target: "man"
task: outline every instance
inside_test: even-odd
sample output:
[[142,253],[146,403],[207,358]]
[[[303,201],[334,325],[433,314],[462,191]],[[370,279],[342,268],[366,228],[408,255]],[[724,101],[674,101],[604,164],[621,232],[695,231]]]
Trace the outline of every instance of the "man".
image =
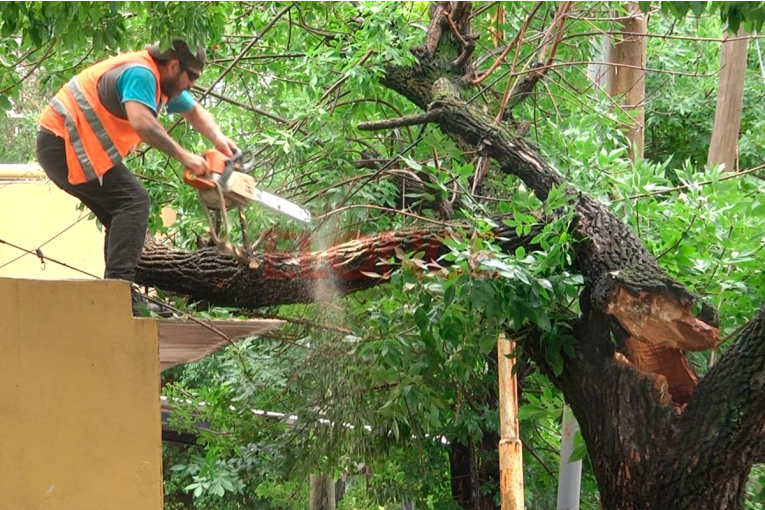
[[[170,48],[162,52],[157,45],[147,46],[146,50],[116,56],[87,68],[68,82],[49,103],[40,118],[37,140],[37,159],[48,176],[58,187],[79,199],[95,214],[105,227],[105,278],[133,281],[147,231],[150,202],[148,193],[121,160],[142,141],[174,158],[197,175],[210,173],[206,159],[187,151],[172,139],[155,117],[166,106],[168,113],[179,113],[198,131],[211,141],[218,150],[231,157],[236,149],[235,143],[225,136],[210,113],[194,101],[188,90],[200,76],[206,61],[205,49],[199,46],[193,52],[184,41],[175,39]],[[149,304],[137,291],[133,290],[133,310],[136,315],[144,306],[158,313],[159,307]]]

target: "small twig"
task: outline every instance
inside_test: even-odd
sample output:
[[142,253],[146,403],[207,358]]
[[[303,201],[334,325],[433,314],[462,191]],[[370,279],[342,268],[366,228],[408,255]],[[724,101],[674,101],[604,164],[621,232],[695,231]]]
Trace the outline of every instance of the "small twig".
[[447,222],[440,220],[436,220],[405,211],[386,207],[368,204],[357,204],[340,207],[323,215],[313,217],[317,220],[321,219],[321,220],[347,210],[354,209],[370,209],[379,210],[411,217],[422,221],[442,226],[446,226]]
[[569,61],[556,64],[549,64],[536,68],[535,71],[546,72],[549,68],[575,66],[581,65],[588,66],[592,64],[597,65],[620,67],[641,70],[648,72],[653,72],[659,74],[667,74],[679,76],[685,76],[699,78],[715,76],[720,71],[716,71],[704,74],[676,71],[637,66],[612,62],[596,61]]
[[659,260],[669,252],[679,245],[690,230],[699,214],[698,209],[694,214],[692,218],[684,232],[678,237],[677,241],[667,248],[660,254],[655,259]]
[[463,48],[469,45],[465,40],[451,17],[451,13],[445,10],[444,14],[450,26],[453,33],[461,44]]
[[553,480],[557,480],[557,477],[552,469],[548,467],[535,451],[535,450],[528,445],[522,438],[521,441],[524,450],[528,451],[539,463],[545,470]]
[[[341,78],[326,91],[320,99],[319,102],[323,101],[327,98],[350,77],[346,75]],[[375,52],[375,50],[371,49],[364,54],[356,65],[361,67]]]
[[[530,14],[526,18],[521,28],[512,40],[498,57],[489,69],[479,77],[470,82],[474,85],[478,85],[482,82],[498,68],[501,62],[503,62],[509,52],[523,36],[530,21],[542,5],[542,2],[538,2]],[[516,51],[514,62],[517,60],[518,52]]]
[[[257,114],[262,115],[275,121],[282,124],[289,124],[291,121],[271,112],[266,111],[254,106],[250,106],[216,92],[209,92],[208,95],[230,104],[237,106],[247,111],[250,111]],[[202,92],[206,89],[200,86],[196,85],[191,88],[196,91]],[[308,134],[307,132],[303,132],[303,134]]]
[[49,58],[56,43],[57,39],[55,37],[51,42],[48,48],[42,57],[16,82],[8,86],[0,91],[0,96],[24,82],[47,58]]
[[572,2],[570,1],[562,4],[560,14],[558,18],[558,23],[556,37],[551,50],[548,58],[545,65],[549,65],[552,63],[558,47],[561,41],[563,33],[563,27],[565,23],[565,20],[571,8]]

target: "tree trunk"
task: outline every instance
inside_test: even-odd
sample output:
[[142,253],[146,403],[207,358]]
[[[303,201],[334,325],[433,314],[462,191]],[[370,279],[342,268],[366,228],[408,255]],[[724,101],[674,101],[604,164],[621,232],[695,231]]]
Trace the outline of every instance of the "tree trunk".
[[[765,418],[765,378],[761,375],[765,361],[765,314],[762,310],[715,367],[703,379],[682,412],[661,403],[653,380],[630,365],[603,356],[613,348],[608,318],[592,307],[585,291],[580,300],[584,316],[575,333],[578,340],[574,356],[566,365],[577,367],[556,377],[547,367],[541,367],[563,391],[579,421],[599,486],[603,509],[662,509],[669,508],[711,510],[743,508],[747,476],[756,457],[761,451]],[[529,342],[526,346],[538,360],[542,347],[539,343]]]
[[310,483],[311,487],[310,500],[310,510],[335,510],[336,506],[335,497],[335,488],[333,479],[326,475],[310,475]]
[[479,510],[479,491],[480,485],[478,479],[474,448],[472,438],[468,438],[467,444],[458,440],[453,440],[449,446],[449,456],[451,472],[451,481],[452,497],[463,510]]
[[630,154],[633,160],[642,159],[644,151],[644,142],[645,78],[646,50],[647,16],[642,13],[636,3],[631,2],[627,4],[629,16],[621,20],[622,32],[609,48],[608,60],[610,64],[607,75],[608,93],[632,118],[632,124],[627,131],[627,135],[630,142]]
[[477,454],[479,458],[479,470],[478,474],[479,490],[479,510],[496,510],[501,507],[495,503],[495,493],[492,491],[481,490],[481,487],[498,487],[500,484],[500,476],[499,453],[497,446],[500,440],[500,435],[493,431],[484,430],[482,439],[480,444],[481,448]]
[[[722,43],[721,59],[717,101],[712,136],[710,144],[707,162],[709,166],[725,164],[725,171],[735,171],[737,159],[737,146],[743,107],[743,99],[747,61],[748,39],[733,40]],[[744,38],[748,35],[742,26],[734,38]]]

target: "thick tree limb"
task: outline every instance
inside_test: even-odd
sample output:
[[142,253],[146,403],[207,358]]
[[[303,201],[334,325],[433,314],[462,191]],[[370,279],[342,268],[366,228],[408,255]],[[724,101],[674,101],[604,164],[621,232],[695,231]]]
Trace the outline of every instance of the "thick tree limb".
[[[538,157],[532,147],[521,139],[513,138],[512,134],[481,111],[471,107],[455,95],[453,86],[446,79],[438,79],[434,85],[433,99],[428,110],[438,112],[438,121],[442,130],[475,146],[485,155],[496,160],[503,171],[518,176],[534,191],[540,199],[545,200],[553,187],[562,187],[571,198],[577,215],[572,228],[580,241],[577,251],[577,264],[593,290],[593,303],[601,310],[617,317],[624,328],[637,338],[656,343],[666,342],[662,335],[644,326],[655,321],[666,324],[665,312],[671,308],[675,310],[671,324],[684,324],[675,327],[674,347],[707,349],[719,340],[719,330],[703,323],[689,313],[691,305],[699,298],[665,273],[628,226],[616,217],[601,204],[564,183],[560,174]],[[626,306],[627,298],[618,296],[639,296],[642,301],[648,300],[654,305],[649,307]]]
[[[765,430],[765,309],[764,306],[718,362],[700,382],[684,413],[677,420],[673,436],[668,442],[667,459],[681,459],[679,469],[665,469],[667,489],[676,492],[675,497],[687,502],[687,508],[739,508],[744,502],[737,499],[743,494],[729,488],[727,484],[745,485],[751,467],[761,454],[763,434]],[[696,474],[697,478],[715,482],[719,490],[710,495],[708,491],[698,492],[694,486],[673,483],[681,473]],[[704,499],[712,497],[714,506]]]
[[[397,248],[407,253],[424,252],[426,262],[434,261],[450,250],[441,241],[453,233],[441,228],[387,232],[342,243],[321,251],[306,251],[294,253],[276,252],[274,235],[266,244],[265,253],[254,256],[249,265],[243,264],[233,257],[210,247],[190,253],[148,240],[137,269],[136,284],[157,286],[167,292],[188,296],[194,300],[207,301],[222,306],[249,308],[287,304],[319,302],[373,287],[386,281],[386,275],[399,261],[395,260]],[[531,240],[543,229],[540,223],[529,235],[517,237],[513,228],[498,228],[493,234],[499,245],[510,254],[519,246],[531,247]]]
[[[543,201],[554,187],[563,187],[577,216],[571,227],[577,238],[576,263],[588,283],[581,297],[582,318],[575,332],[577,340],[574,357],[565,356],[563,372],[557,375],[546,361],[545,344],[530,334],[523,347],[561,389],[577,415],[595,469],[604,508],[623,509],[656,508],[742,508],[747,476],[753,462],[763,458],[762,436],[765,431],[765,310],[761,313],[693,392],[697,381],[683,350],[714,347],[719,340],[717,312],[705,305],[697,318],[691,312],[691,304],[699,298],[664,272],[627,225],[609,212],[603,205],[573,189],[524,142],[460,99],[454,76],[434,77],[436,67],[419,66],[412,69],[390,68],[385,84],[429,111],[437,111],[439,126],[462,146],[476,147],[482,154],[497,160],[502,170],[520,177]],[[622,349],[640,362],[633,364],[615,350],[612,337],[622,339]],[[670,398],[678,405],[689,403],[678,419]],[[437,48],[428,30],[428,48]]]

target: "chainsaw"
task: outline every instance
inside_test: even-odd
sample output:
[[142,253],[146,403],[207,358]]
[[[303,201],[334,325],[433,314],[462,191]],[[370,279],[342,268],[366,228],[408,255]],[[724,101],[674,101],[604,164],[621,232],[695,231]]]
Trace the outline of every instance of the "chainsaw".
[[[312,219],[309,211],[295,203],[258,188],[254,177],[247,173],[253,166],[254,160],[245,163],[243,151],[239,150],[229,158],[216,149],[210,149],[202,155],[207,161],[210,168],[210,176],[197,176],[189,169],[185,169],[183,176],[184,182],[194,187],[203,206],[210,228],[211,236],[218,247],[237,256],[242,255],[230,244],[230,230],[227,213],[228,209],[238,209],[242,228],[243,242],[248,255],[246,218],[241,208],[252,202],[256,202],[305,224],[310,224]],[[224,220],[225,232],[225,240],[221,239],[210,215],[210,211],[218,211]]]

